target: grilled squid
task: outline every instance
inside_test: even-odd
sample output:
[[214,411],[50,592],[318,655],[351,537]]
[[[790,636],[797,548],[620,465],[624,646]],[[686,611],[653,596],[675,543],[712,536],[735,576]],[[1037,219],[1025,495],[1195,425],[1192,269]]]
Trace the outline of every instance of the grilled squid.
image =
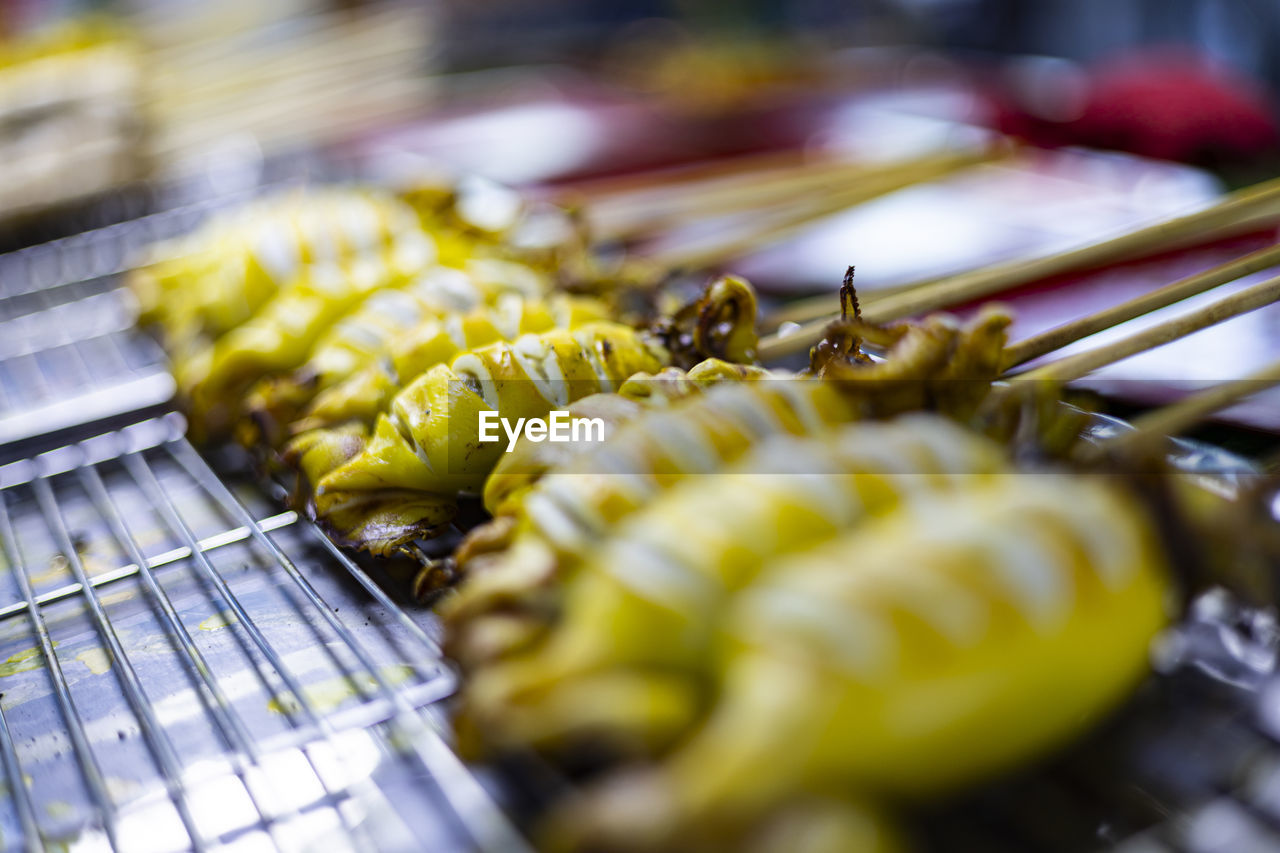
[[[813,409],[828,413],[819,419],[809,418],[807,426],[929,408],[959,417],[970,412],[971,402],[983,394],[998,373],[999,359],[1011,317],[1004,310],[992,308],[964,325],[945,315],[933,315],[918,324],[906,324],[883,334],[889,350],[882,361],[874,361],[859,352],[851,358],[846,350],[840,359],[815,357],[814,367],[806,374],[745,368],[712,359],[690,371],[688,389],[695,390],[722,380],[770,378],[779,380],[777,386],[756,386],[741,392],[721,390],[727,405],[797,407],[798,418]],[[517,453],[499,465],[485,487],[485,506],[497,516],[517,511],[522,494],[553,466],[533,465],[524,459],[517,444]],[[626,390],[629,396],[642,401],[651,394],[665,406],[686,393],[671,394],[660,378],[637,377]],[[666,418],[660,410],[622,434],[642,443],[661,439]],[[698,412],[698,407],[718,407],[718,396],[709,401],[687,401],[691,419],[718,419],[728,412]],[[643,472],[658,464],[679,469],[679,461],[657,455]],[[939,403],[956,401],[962,392],[967,405],[957,409]],[[729,403],[738,392],[753,398],[755,402]],[[590,458],[591,447],[584,456],[586,467],[602,468]],[[911,397],[898,392],[901,386],[917,386]],[[768,420],[768,412],[761,410],[756,420]],[[681,415],[668,422],[677,430]],[[638,417],[643,407],[631,406],[630,410]],[[599,452],[609,454],[612,447],[600,447]],[[740,409],[736,417],[751,419]],[[929,347],[920,347],[921,340],[929,341]],[[755,398],[768,393],[770,400]],[[953,385],[966,386],[960,393]],[[785,384],[796,387],[780,391]],[[538,449],[534,453],[555,453]]]
[[168,348],[180,351],[190,349],[190,341],[203,336],[214,338],[244,322],[279,290],[312,265],[337,265],[350,258],[366,255],[385,256],[399,249],[439,256],[440,245],[423,231],[418,216],[411,207],[389,195],[370,190],[318,189],[268,198],[216,218],[193,233],[153,248],[154,261],[133,274],[129,283],[139,303],[142,321],[163,327]]
[[[611,524],[686,475],[715,470],[757,442],[775,434],[814,434],[837,424],[925,407],[962,417],[970,413],[996,375],[1010,315],[991,308],[963,324],[941,314],[887,331],[859,327],[862,333],[882,334],[887,353],[879,363],[861,353],[862,337],[815,349],[813,369],[822,379],[779,373],[768,374],[776,380],[732,385],[652,411],[637,411],[634,425],[622,424],[608,441],[568,463],[563,474],[541,468],[522,472],[519,452],[501,464],[485,488],[486,505],[500,519],[472,534],[457,554],[459,567],[470,577],[443,612],[460,621],[491,613],[475,631],[486,639],[461,642],[456,651],[464,660],[522,644],[545,625],[547,613],[554,612],[563,567],[608,531]],[[437,577],[430,569],[419,575],[415,590],[421,595],[434,590]],[[831,333],[834,340],[849,332],[840,325]]]
[[[614,389],[634,373],[659,369],[668,356],[658,344],[633,328],[611,323],[593,323],[574,330],[558,329],[492,345],[458,355],[451,364],[434,366],[395,396],[387,412],[377,417],[371,433],[352,457],[323,475],[313,461],[319,452],[327,461],[336,459],[316,436],[302,435],[295,447],[301,467],[312,475],[314,509],[340,536],[354,542],[352,517],[365,517],[375,507],[393,512],[399,527],[394,533],[384,519],[377,542],[357,542],[385,554],[409,539],[452,518],[458,492],[477,491],[508,443],[505,434],[490,442],[480,441],[480,414],[487,411],[513,422],[521,418],[541,418],[583,396]],[[406,498],[415,502],[414,519],[408,520],[397,504]],[[350,434],[339,431],[337,437],[345,442]]]
[[666,849],[692,827],[734,826],[777,806],[798,791],[853,791],[876,797],[909,799],[952,790],[1042,754],[1093,724],[1131,690],[1148,669],[1148,646],[1169,616],[1170,573],[1142,507],[1101,476],[1020,475],[997,478],[978,487],[931,497],[776,564],[761,581],[735,596],[723,621],[718,648],[716,694],[705,723],[655,769],[624,773],[570,809],[575,843],[591,848]]
[[414,377],[435,364],[448,362],[461,351],[557,327],[572,328],[589,321],[606,319],[606,307],[596,299],[547,294],[548,286],[528,268],[509,263],[512,272],[529,274],[482,278],[448,267],[435,267],[407,286],[379,291],[321,335],[301,365],[286,373],[267,376],[257,382],[244,404],[250,418],[241,434],[245,444],[261,441],[278,447],[289,431],[297,432],[356,419],[371,421],[393,395],[401,376]]
[[293,431],[299,432],[356,421],[369,423],[390,404],[393,397],[410,381],[438,364],[446,364],[462,352],[502,341],[511,341],[524,334],[541,333],[557,328],[568,329],[607,319],[607,309],[600,301],[591,298],[554,295],[541,299],[501,297],[491,305],[480,305],[467,312],[438,317],[414,325],[389,338],[376,357],[363,359],[354,371],[345,367],[352,359],[342,359],[341,367],[332,367],[317,353],[302,370],[288,381],[296,388],[319,389],[294,422]]
[[[1012,314],[999,305],[986,305],[964,324],[947,314],[932,314],[920,320],[878,327],[852,319],[833,322],[827,337],[811,354],[810,374],[844,385],[847,393],[858,396],[863,416],[876,417],[907,411],[923,410],[940,411],[962,419],[972,416],[987,397],[992,381],[999,375]],[[871,360],[861,350],[868,343],[886,354],[882,361]]]
[[203,437],[223,434],[241,412],[244,393],[261,376],[293,368],[303,361],[323,332],[375,293],[402,286],[425,270],[431,258],[411,254],[385,260],[373,257],[356,258],[344,266],[312,266],[258,309],[253,316],[212,343],[186,356],[174,354],[173,369],[180,391],[185,398],[193,430]]
[[[605,423],[604,442],[612,442],[614,433],[624,425],[641,417],[646,410],[666,409],[717,384],[775,377],[775,373],[759,366],[729,362],[719,358],[707,358],[687,370],[669,367],[655,374],[641,373],[632,377],[620,387],[617,393],[592,395],[570,405],[569,412],[576,417],[596,417]],[[606,446],[584,443],[557,444],[517,441],[503,457],[485,483],[483,495],[485,508],[496,517],[518,514],[526,492],[533,488],[543,476],[570,465],[575,465],[584,470],[594,466],[588,460],[597,449],[607,454]]]
[[[584,737],[645,745],[668,740],[683,730],[675,713],[653,718],[610,719],[625,712],[600,702],[566,702],[568,696],[590,696],[594,680],[677,690],[696,702],[685,709],[685,726],[697,712],[698,678],[711,666],[714,633],[721,609],[734,592],[753,583],[784,555],[809,547],[869,519],[889,514],[921,495],[974,488],[1008,467],[998,446],[939,416],[915,414],[886,423],[855,423],[812,437],[782,436],[766,442],[714,476],[688,478],[629,515],[581,559],[581,567],[567,580],[558,621],[533,649],[477,671],[465,694],[467,717],[484,730],[487,742],[560,748]],[[474,660],[483,656],[485,621],[456,627],[450,649]]]
[[[412,330],[390,343],[386,356],[330,389],[319,394],[295,426],[295,432],[327,426],[334,426],[355,420],[370,422],[407,383],[437,363],[445,363],[462,349],[470,349],[501,340],[510,340],[520,333],[540,331],[554,327],[571,328],[589,321],[607,319],[604,304],[578,299],[548,306],[555,315],[551,323],[527,322],[527,328],[514,329],[510,317],[490,316],[467,318],[445,329],[429,327]],[[749,361],[754,355],[756,298],[749,284],[734,277],[723,277],[709,284],[701,297],[677,312],[677,319],[662,318],[650,330],[668,352],[684,361],[712,356],[736,362]],[[466,346],[457,344],[465,338]]]
[[[671,485],[698,474],[713,474],[759,442],[776,435],[809,435],[855,419],[855,410],[833,385],[816,380],[772,378],[742,382],[724,382],[662,407],[640,409],[637,416],[619,426],[607,440],[531,483],[527,474],[498,469],[485,488],[486,504],[501,517],[494,525],[471,535],[457,558],[467,577],[456,595],[442,605],[442,614],[456,627],[485,613],[521,611],[519,622],[528,628],[542,623],[555,608],[565,571],[618,521],[655,498]],[[459,649],[454,652],[464,659],[471,656]]]
[[[504,423],[504,431],[523,419],[544,418],[589,395],[613,392],[630,377],[713,356],[742,355],[745,340],[754,340],[754,294],[744,281],[727,277],[712,283],[696,303],[692,319],[642,332],[620,324],[600,322],[569,330],[559,329],[500,342],[459,354],[450,365],[436,363],[396,393],[370,426],[358,419],[329,428],[304,431],[289,443],[284,457],[300,471],[311,490],[311,506],[341,539],[379,554],[393,553],[411,538],[428,534],[452,517],[458,493],[478,492],[498,458],[505,454],[509,435],[489,433],[493,441],[481,440],[481,415]],[[420,367],[431,361],[436,349],[410,352]],[[748,331],[737,331],[732,324],[742,323]],[[705,329],[690,334],[688,324]]]

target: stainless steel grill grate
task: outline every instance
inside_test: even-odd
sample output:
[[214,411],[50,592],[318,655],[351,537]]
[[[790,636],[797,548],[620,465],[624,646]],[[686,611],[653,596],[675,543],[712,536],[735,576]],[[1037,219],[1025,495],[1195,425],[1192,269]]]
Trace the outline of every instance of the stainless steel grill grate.
[[134,329],[136,310],[129,294],[122,287],[122,276],[150,244],[188,232],[213,211],[262,191],[256,188],[169,209],[0,255],[0,445],[162,404],[171,398],[175,387],[157,343]]
[[432,705],[451,693],[455,683],[431,634],[312,526],[267,497],[258,482],[246,477],[224,481],[185,441],[180,417],[132,415],[133,424],[33,456],[17,450],[30,437],[128,415],[169,401],[174,387],[160,348],[133,328],[136,313],[121,279],[143,246],[189,231],[212,210],[244,196],[240,193],[135,219],[0,256],[0,444],[11,463],[0,468],[0,749],[8,794],[0,804],[0,838],[6,848],[66,843],[87,849],[170,850],[228,847],[236,849],[520,849],[522,842],[477,781],[443,742]]
[[3,545],[0,620],[0,749],[11,794],[0,813],[6,844],[79,841],[130,849],[296,848],[321,841],[329,848],[516,849],[522,844],[477,782],[444,744],[428,706],[452,692],[454,681],[429,633],[393,602],[375,581],[291,512],[274,512],[255,488],[225,484],[182,437],[182,421],[168,415],[0,467],[0,541]]

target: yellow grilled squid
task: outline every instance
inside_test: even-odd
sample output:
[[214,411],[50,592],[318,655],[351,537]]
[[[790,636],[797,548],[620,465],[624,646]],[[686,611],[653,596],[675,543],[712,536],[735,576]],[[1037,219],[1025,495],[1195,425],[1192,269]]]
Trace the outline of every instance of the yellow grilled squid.
[[[890,513],[919,495],[972,488],[1008,467],[998,446],[939,416],[916,414],[890,422],[850,424],[813,437],[780,436],[759,446],[716,475],[688,478],[629,515],[581,559],[580,568],[567,580],[558,621],[534,648],[480,669],[466,689],[465,711],[490,742],[560,749],[584,739],[644,744],[667,742],[687,726],[697,713],[698,679],[710,665],[715,630],[723,605],[735,591],[753,583],[783,556],[830,538],[866,520]],[[595,683],[602,679],[617,686],[629,681],[637,692],[649,681],[682,690],[696,702],[686,707],[683,724],[673,712],[660,719],[617,718],[618,709],[596,701],[566,702],[566,696],[590,697]]]
[[[545,614],[555,610],[559,584],[576,559],[608,533],[613,525],[676,483],[695,475],[713,473],[761,441],[776,435],[811,435],[856,418],[856,409],[833,383],[748,370],[748,382],[723,382],[667,405],[639,410],[606,440],[549,472],[536,468],[537,480],[504,462],[486,484],[485,499],[491,511],[511,518],[496,522],[496,541],[479,547],[470,539],[458,556],[467,579],[455,596],[441,605],[445,619],[454,624],[459,645],[453,652],[465,660],[494,653],[502,644],[489,640],[475,643],[462,639],[461,623],[492,613],[497,617],[473,628],[479,635],[509,625],[504,642],[517,642],[546,623]],[[713,375],[729,376],[715,364]],[[528,611],[511,619],[512,610]],[[484,529],[475,538],[491,534]]]
[[[458,355],[450,365],[437,365],[413,381],[393,399],[387,412],[377,417],[370,436],[357,454],[312,482],[315,513],[337,530],[339,536],[354,523],[351,513],[365,513],[374,504],[392,509],[409,539],[411,525],[395,507],[404,496],[429,497],[439,510],[417,520],[418,525],[436,525],[452,517],[459,492],[478,491],[508,442],[500,429],[498,441],[480,442],[479,423],[481,412],[491,412],[508,419],[541,418],[589,394],[613,390],[634,373],[659,369],[667,354],[645,335],[619,323],[590,323],[573,330],[557,329],[490,345]],[[317,446],[313,436],[301,436],[313,445],[294,448],[303,469],[318,473],[319,466],[308,460]],[[380,553],[406,540],[392,543],[389,532],[375,546]]]
[[215,436],[224,433],[242,412],[244,394],[251,384],[265,375],[290,369],[303,362],[318,338],[333,324],[374,293],[402,285],[425,270],[431,258],[412,253],[407,256],[398,255],[386,260],[373,256],[359,257],[342,266],[312,266],[258,309],[252,317],[212,343],[185,357],[174,357],[173,369],[181,393],[186,399],[193,433],[199,436]]
[[[966,416],[990,386],[1010,317],[994,308],[963,324],[941,314],[886,330],[854,324],[855,331],[885,333],[886,358],[877,364],[858,354],[856,339],[839,323],[831,333],[837,344],[815,350],[814,363],[823,380],[774,372],[777,381],[729,383],[699,398],[669,402],[665,409],[634,415],[635,424],[620,426],[605,444],[565,462],[563,476],[535,464],[530,471],[520,471],[521,449],[498,466],[485,488],[486,505],[499,519],[473,533],[458,552],[456,563],[469,580],[443,608],[447,619],[454,620],[452,651],[464,663],[506,653],[536,637],[559,607],[558,585],[578,555],[609,532],[610,526],[666,487],[691,474],[714,470],[763,438],[776,434],[812,434],[832,425],[931,406]],[[417,581],[419,595],[434,590],[436,575],[425,571]]]
[[439,255],[412,208],[391,196],[371,190],[317,189],[266,198],[214,219],[194,233],[153,247],[151,256],[157,259],[132,274],[130,284],[140,306],[142,322],[160,324],[170,350],[187,351],[193,339],[218,336],[248,319],[282,287],[292,281],[310,265],[336,265],[351,257],[387,254],[398,248]]
[[645,837],[659,850],[693,826],[738,824],[776,806],[799,791],[857,792],[874,797],[911,799],[952,790],[1041,755],[1095,723],[1132,689],[1148,669],[1148,646],[1169,617],[1170,576],[1149,520],[1133,499],[1101,476],[1015,473],[974,488],[913,502],[903,510],[776,564],[764,579],[736,596],[724,621],[715,699],[705,724],[655,769],[621,775],[575,806],[580,841],[592,850]]
[[[615,431],[626,423],[642,416],[645,410],[663,409],[719,383],[786,376],[754,365],[733,363],[717,358],[707,358],[687,370],[669,366],[656,374],[640,373],[630,378],[613,394],[592,395],[570,405],[569,411],[577,416],[601,418],[606,423],[605,442],[611,442]],[[608,453],[607,446],[588,443],[558,444],[518,441],[501,460],[485,483],[483,497],[486,510],[497,516],[519,514],[525,493],[535,486],[542,476],[570,464],[577,464],[586,471],[595,466],[587,458],[596,451]]]
[[356,421],[370,423],[410,381],[436,365],[448,363],[462,352],[502,341],[511,341],[524,334],[545,332],[555,328],[570,329],[607,319],[607,310],[603,303],[591,298],[553,295],[544,299],[508,298],[462,313],[440,318],[406,329],[389,340],[377,358],[371,359],[338,382],[328,383],[306,407],[295,427],[298,432]]
[[[550,288],[543,279],[516,275],[506,278],[477,277],[449,267],[435,267],[401,287],[378,291],[320,335],[301,365],[286,373],[265,376],[250,392],[244,407],[252,419],[242,431],[245,444],[264,440],[277,447],[288,434],[351,419],[342,416],[329,421],[312,415],[296,423],[313,399],[340,384],[345,387],[327,398],[343,398],[353,386],[364,387],[369,374],[388,380],[375,386],[389,385],[397,367],[419,373],[432,364],[447,362],[461,351],[530,332],[542,331],[561,325],[568,327],[605,316],[605,307],[596,300],[545,294]],[[511,265],[532,275],[529,268]],[[379,411],[393,394],[387,394]]]

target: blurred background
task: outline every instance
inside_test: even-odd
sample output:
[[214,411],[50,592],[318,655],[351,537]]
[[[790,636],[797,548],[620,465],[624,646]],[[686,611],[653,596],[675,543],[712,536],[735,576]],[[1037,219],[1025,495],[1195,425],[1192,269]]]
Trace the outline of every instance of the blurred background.
[[[481,114],[488,100],[567,101],[591,107],[601,126],[560,113],[526,113],[492,125],[518,134],[543,114],[557,119],[559,150],[549,150],[542,136],[520,136],[522,156],[508,149],[473,150],[470,160],[514,159],[486,164],[494,173],[515,180],[543,181],[749,150],[826,144],[843,129],[840,110],[870,93],[916,90],[915,111],[997,129],[1043,145],[1082,144],[1209,166],[1243,181],[1276,162],[1275,84],[1280,81],[1280,5],[1259,0],[875,0],[840,3],[818,0],[555,2],[496,0],[405,3],[377,2],[126,0],[88,2],[13,0],[0,4],[5,40],[4,143],[47,168],[61,145],[70,160],[113,159],[95,181],[79,181],[81,193],[142,175],[168,175],[201,159],[225,159],[248,146],[270,155],[291,147],[329,144],[467,107]],[[62,190],[47,183],[28,191],[28,206]],[[951,99],[918,97],[925,88],[949,91]]]
[[[776,302],[811,293],[827,299],[851,263],[861,290],[892,288],[998,262],[1064,250],[1210,203],[1226,190],[1274,176],[1280,163],[1276,92],[1280,89],[1280,4],[1258,0],[815,0],[618,0],[440,0],[436,2],[116,0],[0,3],[0,249],[11,250],[151,213],[236,200],[285,182],[355,177],[402,184],[445,173],[492,181],[577,210],[597,241],[666,270],[737,270]],[[1267,310],[1101,371],[1090,385],[1141,404],[1161,403],[1189,383],[1231,378],[1280,355],[1273,334],[1280,312]],[[1269,228],[1005,294],[1019,314],[1015,338],[1220,262],[1273,238]],[[985,164],[869,197],[826,168],[901,161],[937,168],[929,156],[985,156],[998,147],[1005,153]],[[1280,430],[1273,407],[1250,404],[1229,413],[1239,423]],[[830,302],[775,315],[798,320],[821,315]]]

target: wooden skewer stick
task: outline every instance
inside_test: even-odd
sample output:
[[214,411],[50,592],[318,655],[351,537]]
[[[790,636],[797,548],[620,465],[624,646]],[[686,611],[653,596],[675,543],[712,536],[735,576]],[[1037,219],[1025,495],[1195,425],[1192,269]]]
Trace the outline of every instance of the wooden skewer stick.
[[634,239],[653,232],[671,228],[691,219],[741,214],[775,205],[815,199],[823,193],[882,175],[909,172],[923,161],[879,167],[856,163],[827,161],[813,163],[782,173],[746,173],[732,178],[671,187],[666,186],[593,201],[581,205],[592,233],[600,239]]
[[812,153],[785,150],[755,154],[747,154],[678,166],[678,167],[590,179],[550,191],[548,200],[554,203],[592,203],[640,193],[692,185],[700,185],[748,175],[773,174],[804,168],[819,161]]
[[1229,295],[1188,313],[1141,330],[1105,345],[1058,360],[1046,365],[1011,377],[1018,381],[1033,380],[1059,382],[1074,381],[1101,367],[1186,336],[1200,330],[1280,300],[1280,275]]
[[[1145,451],[1161,449],[1170,436],[1184,432],[1215,413],[1245,398],[1280,385],[1280,361],[1276,361],[1238,380],[1229,380],[1188,396],[1179,401],[1147,413],[1133,420],[1133,430],[1125,432],[1079,451],[1083,460],[1097,460],[1109,454],[1132,459],[1141,457]],[[1265,460],[1259,469],[1265,472],[1272,470]],[[1280,454],[1274,460],[1280,464]]]
[[816,220],[901,188],[943,176],[963,168],[991,160],[992,154],[984,152],[944,155],[926,162],[913,163],[910,168],[883,172],[852,181],[848,187],[839,188],[800,200],[796,204],[765,212],[754,218],[748,226],[728,236],[697,241],[690,245],[665,248],[643,256],[644,262],[672,270],[714,266],[726,260],[787,237],[807,227]]
[[[832,319],[831,317],[825,317],[799,325],[795,328],[760,337],[757,348],[757,356],[764,363],[798,353],[809,348],[821,339]],[[831,297],[823,297],[827,302],[831,302]]]
[[683,169],[675,175],[649,174],[642,182],[628,176],[624,187],[602,190],[596,186],[576,184],[553,192],[549,200],[558,203],[574,202],[589,206],[631,205],[664,200],[672,197],[701,196],[708,192],[717,193],[739,188],[757,188],[764,185],[816,179],[825,172],[844,169],[869,172],[898,168],[909,162],[904,160],[882,163],[872,163],[828,156],[802,158],[795,157],[788,163],[739,158],[714,170],[690,174]]
[[1245,398],[1280,384],[1280,360],[1249,374],[1241,379],[1224,381],[1212,387],[1190,395],[1177,402],[1144,414],[1133,421],[1135,430],[1121,435],[1107,442],[1108,446],[1127,445],[1149,435],[1164,437],[1184,432],[1207,417]]
[[1012,368],[1103,330],[1170,305],[1242,277],[1280,264],[1280,244],[1267,247],[1128,300],[1119,304],[1066,323],[1013,344],[1006,349],[1005,368]]
[[[1248,232],[1280,220],[1280,179],[1276,179],[1231,194],[1211,207],[1099,242],[1049,256],[1000,264],[899,290],[879,298],[873,293],[864,294],[863,317],[870,322],[886,322],[983,298],[1044,278],[1142,256],[1194,242],[1201,242]],[[805,323],[783,335],[768,336],[761,341],[760,352],[776,357],[804,350],[821,338],[827,323],[837,315],[828,311],[824,317]]]

